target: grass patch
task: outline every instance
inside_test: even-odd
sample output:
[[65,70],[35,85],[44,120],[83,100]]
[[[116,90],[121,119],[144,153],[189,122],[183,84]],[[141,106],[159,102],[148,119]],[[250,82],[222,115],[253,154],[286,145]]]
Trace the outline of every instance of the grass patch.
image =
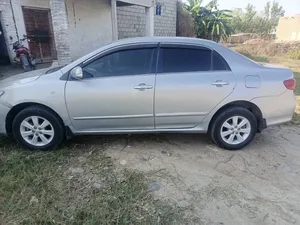
[[295,97],[297,98],[297,103],[295,111],[293,118],[292,123],[296,124],[300,124],[300,96]]
[[0,142],[0,224],[125,224],[179,224],[186,223],[183,219],[183,210],[176,206],[171,206],[159,200],[155,200],[149,190],[147,179],[140,173],[127,170],[116,170],[111,159],[105,156],[100,146],[70,145],[60,150],[48,152],[32,152],[21,149],[10,140],[6,139]]
[[300,94],[300,72],[294,72],[294,76],[297,82],[296,90],[295,91],[295,95],[299,96]]
[[292,118],[292,123],[299,125],[300,123],[300,114],[294,113],[293,120]]

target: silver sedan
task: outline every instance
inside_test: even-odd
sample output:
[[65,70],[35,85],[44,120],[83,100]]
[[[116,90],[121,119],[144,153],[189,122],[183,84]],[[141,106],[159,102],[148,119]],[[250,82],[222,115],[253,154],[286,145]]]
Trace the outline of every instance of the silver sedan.
[[36,71],[11,77],[0,82],[0,133],[12,136],[25,147],[36,150],[47,150],[57,147],[62,141],[75,135],[96,134],[169,132],[187,132],[208,133],[214,142],[220,147],[231,150],[241,149],[249,144],[257,133],[269,126],[286,122],[291,120],[295,106],[294,90],[296,83],[291,70],[270,65],[259,64],[219,44],[206,40],[187,38],[165,37],[146,37],[119,41],[101,48],[63,67]]

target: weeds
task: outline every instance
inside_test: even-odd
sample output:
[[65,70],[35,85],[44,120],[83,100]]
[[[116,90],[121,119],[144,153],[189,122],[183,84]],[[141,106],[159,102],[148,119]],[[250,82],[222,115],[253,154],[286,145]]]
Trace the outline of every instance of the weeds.
[[300,94],[300,72],[294,72],[294,76],[297,82],[295,93],[295,95],[299,96]]
[[255,56],[249,53],[248,51],[244,50],[237,50],[237,52],[257,62],[269,62],[267,57],[261,56]]
[[288,58],[296,60],[300,60],[300,48],[296,49],[296,48],[294,49],[290,49],[287,54],[288,56]]

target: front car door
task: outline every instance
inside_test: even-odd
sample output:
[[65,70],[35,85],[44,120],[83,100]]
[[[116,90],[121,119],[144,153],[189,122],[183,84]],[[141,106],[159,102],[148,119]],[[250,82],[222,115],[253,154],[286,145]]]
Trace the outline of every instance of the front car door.
[[156,79],[155,102],[155,125],[156,129],[172,129],[193,128],[200,124],[201,122],[209,112],[232,92],[235,86],[235,79],[233,74],[225,60],[215,51],[205,46],[177,44],[166,44],[162,43],[159,52],[159,56],[158,71]]
[[76,132],[100,132],[122,130],[148,130],[154,129],[154,116],[153,107],[154,95],[155,71],[157,48],[157,44],[142,44],[144,45],[125,46],[119,47],[104,53],[99,56],[88,61],[82,65],[84,76],[83,80],[75,80],[70,78],[66,85],[66,102],[70,118],[73,126]]

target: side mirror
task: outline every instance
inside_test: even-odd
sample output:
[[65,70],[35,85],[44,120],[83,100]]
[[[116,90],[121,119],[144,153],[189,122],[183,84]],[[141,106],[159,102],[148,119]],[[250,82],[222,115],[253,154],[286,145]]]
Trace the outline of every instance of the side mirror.
[[79,80],[83,79],[83,71],[81,67],[80,66],[76,66],[78,67],[73,68],[70,73],[72,78]]

